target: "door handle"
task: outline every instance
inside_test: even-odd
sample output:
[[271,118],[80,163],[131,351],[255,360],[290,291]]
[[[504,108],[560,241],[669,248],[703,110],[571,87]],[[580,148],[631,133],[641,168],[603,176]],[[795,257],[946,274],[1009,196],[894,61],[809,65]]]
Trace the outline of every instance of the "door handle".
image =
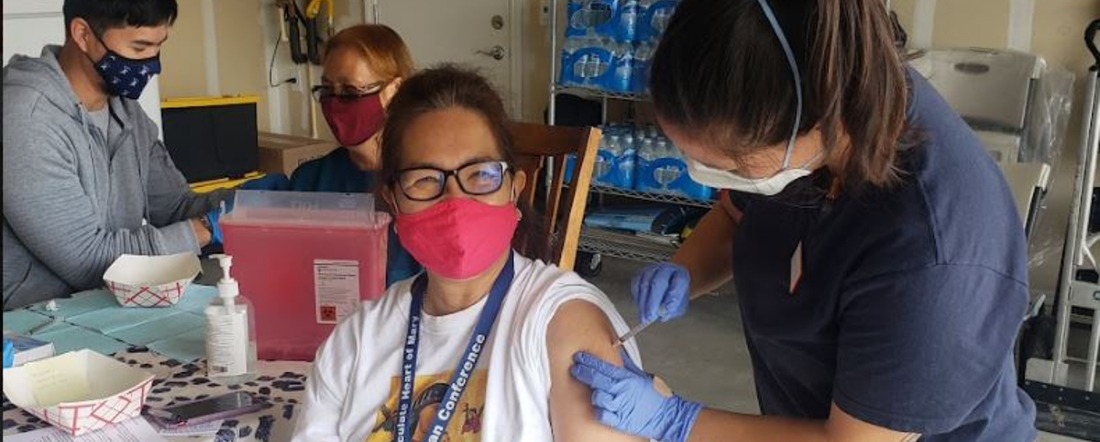
[[476,53],[482,55],[491,57],[496,60],[503,60],[506,55],[506,51],[501,45],[497,45],[487,51],[485,50],[477,50]]

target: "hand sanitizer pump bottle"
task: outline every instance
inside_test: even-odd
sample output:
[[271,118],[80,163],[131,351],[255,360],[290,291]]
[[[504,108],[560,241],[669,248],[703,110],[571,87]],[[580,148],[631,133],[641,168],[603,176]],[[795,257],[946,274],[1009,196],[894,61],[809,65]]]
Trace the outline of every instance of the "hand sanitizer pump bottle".
[[252,380],[255,376],[257,356],[255,338],[255,320],[251,303],[245,298],[239,295],[239,285],[231,276],[232,256],[219,254],[211,256],[218,260],[223,272],[222,279],[217,283],[218,295],[205,310],[207,323],[206,346],[208,378],[224,385],[240,384]]

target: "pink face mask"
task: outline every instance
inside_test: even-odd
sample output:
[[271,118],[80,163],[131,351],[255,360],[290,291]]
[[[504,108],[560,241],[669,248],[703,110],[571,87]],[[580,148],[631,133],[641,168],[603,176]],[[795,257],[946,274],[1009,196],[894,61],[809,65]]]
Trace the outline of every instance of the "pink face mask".
[[466,198],[448,198],[427,209],[417,213],[396,215],[395,227],[401,243],[426,269],[443,277],[454,280],[465,280],[476,276],[490,267],[509,247],[519,220],[516,207],[512,204],[492,205]]
[[328,97],[321,100],[322,111],[336,140],[344,146],[356,146],[371,138],[381,129],[385,121],[385,112],[382,106],[379,92],[356,98],[348,98]]

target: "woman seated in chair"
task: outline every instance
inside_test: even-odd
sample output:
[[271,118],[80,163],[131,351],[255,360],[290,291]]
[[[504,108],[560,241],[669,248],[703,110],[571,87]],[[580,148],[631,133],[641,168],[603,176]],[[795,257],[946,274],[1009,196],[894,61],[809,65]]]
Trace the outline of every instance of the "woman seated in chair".
[[[313,89],[313,98],[319,101],[323,114],[334,137],[342,145],[326,155],[301,164],[288,179],[280,173],[243,184],[242,189],[288,190],[310,192],[375,192],[380,159],[379,153],[381,130],[385,121],[385,110],[403,80],[413,73],[413,63],[409,51],[401,37],[391,28],[378,24],[362,24],[343,29],[326,42],[323,63],[322,84]],[[420,267],[400,246],[391,231],[386,286],[420,272]]]
[[[568,375],[574,352],[584,349],[623,364],[614,342],[628,327],[604,294],[572,272],[526,258],[510,248],[514,234],[523,235],[522,213],[516,202],[529,177],[516,169],[507,117],[501,100],[483,76],[449,65],[421,72],[408,79],[391,103],[382,146],[382,195],[392,206],[399,240],[426,269],[422,275],[394,284],[379,301],[364,303],[360,311],[341,322],[318,352],[295,433],[294,441],[365,441],[478,440],[484,441],[637,440],[598,424],[591,406],[591,391]],[[627,342],[625,352],[638,361],[637,347]]]

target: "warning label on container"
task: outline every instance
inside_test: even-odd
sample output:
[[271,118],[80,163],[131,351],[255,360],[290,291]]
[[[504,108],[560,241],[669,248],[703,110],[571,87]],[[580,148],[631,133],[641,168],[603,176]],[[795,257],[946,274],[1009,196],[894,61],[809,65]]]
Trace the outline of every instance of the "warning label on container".
[[351,314],[359,306],[360,298],[359,262],[354,260],[325,260],[319,259],[314,261],[314,274],[316,305],[316,316],[318,324],[335,324],[345,317]]

